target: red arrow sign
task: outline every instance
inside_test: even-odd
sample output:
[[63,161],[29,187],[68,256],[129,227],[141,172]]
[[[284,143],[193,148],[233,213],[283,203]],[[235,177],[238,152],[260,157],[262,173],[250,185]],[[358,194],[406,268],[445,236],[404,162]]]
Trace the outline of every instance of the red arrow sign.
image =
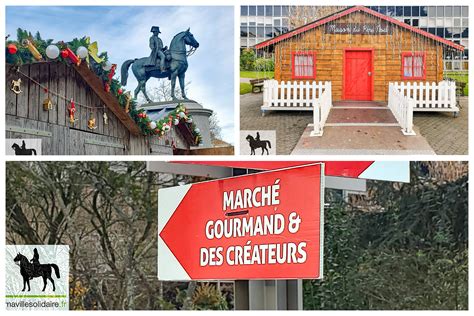
[[158,225],[159,229],[158,275],[159,280],[265,279],[322,278],[323,190],[323,163],[291,168],[171,188],[161,189],[159,193]]

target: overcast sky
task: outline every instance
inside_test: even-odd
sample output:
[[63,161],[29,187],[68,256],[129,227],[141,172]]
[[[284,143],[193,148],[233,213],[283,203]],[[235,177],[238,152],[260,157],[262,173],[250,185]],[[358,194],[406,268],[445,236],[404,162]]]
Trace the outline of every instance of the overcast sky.
[[[206,6],[153,7],[143,6],[128,7],[120,6],[49,6],[6,7],[6,32],[15,39],[17,27],[33,32],[39,31],[44,39],[49,39],[69,41],[76,37],[90,36],[91,41],[98,41],[99,51],[107,51],[111,62],[121,65],[125,60],[150,55],[149,43],[151,25],[158,25],[162,33],[160,34],[165,46],[169,46],[171,40],[175,34],[190,28],[200,46],[194,55],[190,56],[188,60],[189,66],[185,80],[191,82],[188,89],[188,97],[217,112],[224,140],[233,143],[234,122],[233,73],[234,51],[233,47],[234,21],[233,8],[230,6],[220,7]],[[136,86],[136,81],[130,69],[127,89],[133,91]],[[158,79],[151,78],[146,86],[150,88],[158,84]]]

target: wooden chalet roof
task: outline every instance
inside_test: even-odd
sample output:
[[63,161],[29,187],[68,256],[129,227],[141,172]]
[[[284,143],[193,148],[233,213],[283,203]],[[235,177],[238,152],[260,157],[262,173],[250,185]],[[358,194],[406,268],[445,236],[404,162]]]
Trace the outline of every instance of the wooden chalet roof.
[[74,65],[75,69],[83,79],[91,88],[104,103],[117,117],[126,128],[135,136],[142,135],[140,128],[130,116],[120,105],[116,97],[109,93],[104,90],[103,84],[101,80],[96,74],[91,71],[85,63],[80,63],[82,64],[78,66]]
[[255,45],[255,49],[261,49],[275,44],[310,30],[348,15],[355,12],[364,12],[371,15],[399,26],[408,30],[426,37],[458,50],[464,51],[464,46],[453,43],[453,42],[432,34],[407,24],[363,6],[353,6],[304,25],[293,30],[270,39]]

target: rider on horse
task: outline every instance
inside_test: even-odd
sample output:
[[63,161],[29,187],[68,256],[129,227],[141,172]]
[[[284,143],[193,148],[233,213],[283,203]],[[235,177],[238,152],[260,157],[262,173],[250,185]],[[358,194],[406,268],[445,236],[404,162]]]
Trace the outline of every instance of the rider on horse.
[[160,30],[158,26],[152,26],[151,31],[154,34],[150,37],[149,44],[151,50],[152,50],[148,60],[147,66],[156,66],[157,64],[157,59],[159,59],[160,63],[160,69],[162,72],[165,71],[165,56],[164,51],[167,48],[163,46],[163,41],[159,38],[158,34],[161,34]]

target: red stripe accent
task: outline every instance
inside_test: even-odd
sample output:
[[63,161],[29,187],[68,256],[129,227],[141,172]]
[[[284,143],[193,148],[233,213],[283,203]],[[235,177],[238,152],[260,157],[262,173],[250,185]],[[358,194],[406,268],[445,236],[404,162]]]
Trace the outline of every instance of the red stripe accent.
[[292,31],[273,38],[255,45],[255,48],[258,49],[266,47],[310,30],[319,26],[335,20],[357,11],[362,11],[384,20],[390,22],[406,29],[447,45],[464,52],[464,47],[447,40],[440,37],[419,29],[377,12],[373,10],[363,6],[355,6],[346,10],[329,17],[319,20]]
[[282,169],[286,168],[306,165],[319,162],[325,162],[325,176],[331,176],[344,177],[357,178],[370,166],[375,162],[373,161],[172,161],[172,163],[192,164],[214,166],[262,170],[267,170]]

